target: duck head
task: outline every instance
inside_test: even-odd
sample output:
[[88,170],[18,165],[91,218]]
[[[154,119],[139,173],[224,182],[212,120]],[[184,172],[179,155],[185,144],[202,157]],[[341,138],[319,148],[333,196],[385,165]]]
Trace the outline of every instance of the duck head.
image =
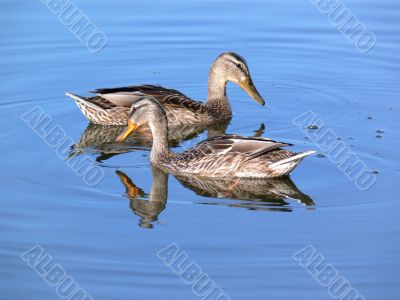
[[211,67],[210,74],[210,84],[212,84],[212,81],[216,81],[217,83],[226,85],[227,81],[233,82],[240,86],[243,89],[257,102],[262,105],[265,105],[265,102],[257,90],[252,80],[247,63],[243,57],[233,52],[225,52],[220,55],[217,58],[214,62]]

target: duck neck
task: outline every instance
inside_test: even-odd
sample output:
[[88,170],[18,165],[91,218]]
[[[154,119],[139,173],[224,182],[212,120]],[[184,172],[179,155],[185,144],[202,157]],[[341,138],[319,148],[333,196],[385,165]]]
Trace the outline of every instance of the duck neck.
[[156,163],[164,160],[169,157],[170,152],[169,148],[168,139],[168,130],[166,117],[165,115],[161,115],[154,119],[157,120],[149,124],[152,133],[153,139],[153,143],[151,153],[151,162]]
[[167,199],[168,191],[168,174],[163,171],[156,166],[153,165],[152,168],[153,178],[153,182],[151,187],[150,196],[151,201],[163,203],[165,208],[165,203]]
[[231,109],[226,93],[226,89],[227,81],[221,69],[217,67],[220,65],[214,63],[211,68],[209,75],[208,88],[208,99],[206,105],[209,109],[217,114],[217,116],[223,115],[227,115],[231,116],[232,112],[231,113]]

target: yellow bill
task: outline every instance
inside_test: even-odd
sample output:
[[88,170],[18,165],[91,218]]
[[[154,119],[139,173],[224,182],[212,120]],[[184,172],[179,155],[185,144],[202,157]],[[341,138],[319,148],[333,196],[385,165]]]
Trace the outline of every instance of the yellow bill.
[[121,134],[117,137],[116,141],[119,142],[121,142],[125,140],[130,134],[136,130],[139,126],[135,124],[129,120],[128,121],[128,125]]
[[244,81],[239,83],[240,86],[256,101],[260,104],[265,106],[265,102],[263,98],[261,97],[252,81],[252,80],[250,77]]

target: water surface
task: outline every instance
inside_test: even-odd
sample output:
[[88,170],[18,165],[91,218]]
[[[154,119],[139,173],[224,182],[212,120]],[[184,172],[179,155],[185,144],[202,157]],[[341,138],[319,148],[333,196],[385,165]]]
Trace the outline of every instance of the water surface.
[[[400,129],[399,124],[399,29],[400,5],[395,1],[346,1],[346,5],[376,36],[376,46],[367,53],[360,53],[310,1],[189,1],[130,3],[123,1],[75,1],[76,5],[108,36],[107,46],[98,53],[91,53],[41,1],[10,1],[2,1],[0,58],[1,70],[1,188],[0,283],[2,299],[58,299],[56,293],[20,258],[20,254],[35,245],[41,245],[95,299],[197,299],[189,286],[184,284],[155,254],[170,243],[176,243],[233,299],[330,299],[326,289],[318,284],[291,256],[309,244],[316,248],[366,299],[395,299],[399,292],[399,204],[396,193],[400,170],[398,155]],[[200,184],[161,174],[157,178],[164,188],[164,197],[150,198],[154,175],[148,161],[148,144],[87,146],[82,150],[104,173],[104,179],[95,186],[89,186],[67,166],[67,155],[61,160],[53,149],[21,120],[21,115],[38,106],[78,144],[90,127],[72,100],[63,95],[67,90],[82,93],[94,88],[149,83],[175,88],[196,99],[206,99],[208,67],[218,54],[228,50],[238,52],[246,58],[256,86],[268,103],[261,108],[235,85],[229,83],[228,92],[235,113],[227,132],[248,135],[256,134],[295,144],[294,150],[320,149],[292,120],[308,111],[314,112],[377,176],[376,184],[363,192],[327,157],[310,156],[283,182],[272,182],[260,191],[243,183],[227,193],[215,182]],[[206,138],[208,132],[201,132],[192,139],[174,145],[177,152]]]

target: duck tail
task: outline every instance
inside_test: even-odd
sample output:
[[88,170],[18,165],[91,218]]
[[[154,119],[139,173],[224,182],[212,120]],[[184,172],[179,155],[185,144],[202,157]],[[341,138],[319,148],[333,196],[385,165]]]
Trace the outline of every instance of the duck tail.
[[78,101],[84,99],[78,95],[75,94],[70,92],[66,92],[65,95],[68,96],[73,99]]
[[78,105],[81,110],[82,110],[81,104],[82,105],[85,107],[89,107],[96,110],[104,110],[97,105],[89,101],[84,97],[80,96],[70,92],[66,92],[65,95],[71,97]]
[[290,157],[276,162],[271,164],[270,167],[273,168],[278,167],[291,162],[293,163],[296,162],[296,165],[305,157],[316,152],[317,151],[311,150],[296,154]]

